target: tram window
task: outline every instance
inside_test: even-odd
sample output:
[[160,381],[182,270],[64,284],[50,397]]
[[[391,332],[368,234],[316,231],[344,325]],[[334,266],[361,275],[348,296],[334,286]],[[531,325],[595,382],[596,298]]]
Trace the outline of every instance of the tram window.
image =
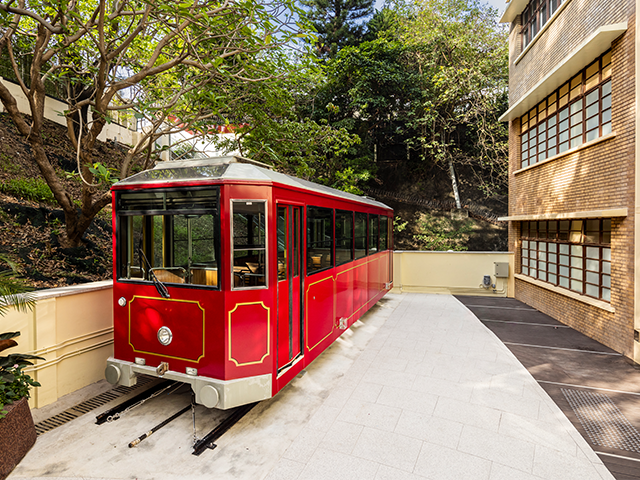
[[346,263],[353,260],[353,211],[336,210],[336,264],[338,265]]
[[355,212],[355,258],[357,259],[365,257],[367,254],[367,213]]
[[373,215],[369,215],[369,254],[372,254],[378,251],[378,239],[379,235],[378,224],[378,215]]
[[153,281],[154,277],[162,283],[195,284],[218,288],[218,231],[219,219],[217,209],[218,188],[204,190],[127,192],[119,194],[117,199],[118,231],[117,247],[118,263],[118,278],[146,281]]
[[278,232],[277,237],[277,250],[278,280],[283,280],[287,278],[286,247],[286,234],[287,230],[286,219],[286,207],[277,207],[277,228]]
[[266,287],[266,274],[267,270],[266,259],[266,202],[261,200],[243,201],[233,200],[232,204],[233,214],[233,226],[232,230],[233,240],[232,265],[233,281],[233,288],[245,288]]
[[379,230],[380,228],[379,244],[380,250],[383,251],[388,249],[388,217],[384,216],[379,216]]
[[332,250],[333,250],[333,209],[318,207],[307,207],[307,272],[312,273],[333,266]]

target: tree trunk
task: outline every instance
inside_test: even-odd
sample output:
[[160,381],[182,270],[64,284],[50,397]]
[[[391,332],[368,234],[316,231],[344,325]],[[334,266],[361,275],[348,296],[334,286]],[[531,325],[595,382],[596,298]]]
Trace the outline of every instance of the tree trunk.
[[454,166],[452,159],[450,159],[449,162],[449,171],[452,183],[452,186],[454,194],[456,204],[456,208],[460,210],[462,208],[461,205],[460,197],[458,189]]

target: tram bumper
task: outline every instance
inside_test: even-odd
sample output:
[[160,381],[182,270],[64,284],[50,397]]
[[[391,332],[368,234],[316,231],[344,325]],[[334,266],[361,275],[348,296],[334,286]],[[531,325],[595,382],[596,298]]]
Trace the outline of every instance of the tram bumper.
[[272,386],[272,375],[268,374],[225,381],[208,377],[187,374],[168,370],[163,374],[159,375],[156,367],[109,358],[105,371],[105,377],[110,384],[130,387],[137,384],[137,375],[141,374],[190,384],[192,389],[195,393],[197,403],[209,408],[227,409],[271,398]]

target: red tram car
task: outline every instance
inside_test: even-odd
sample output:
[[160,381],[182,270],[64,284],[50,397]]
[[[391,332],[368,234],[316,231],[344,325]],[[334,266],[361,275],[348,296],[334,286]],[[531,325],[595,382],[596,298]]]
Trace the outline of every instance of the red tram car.
[[181,162],[166,162],[116,183],[113,188],[114,293],[114,357],[108,359],[105,376],[113,384],[133,386],[139,373],[190,383],[199,404],[224,409],[272,397],[382,297],[392,287],[392,209],[381,203],[269,170],[268,166],[237,156]]

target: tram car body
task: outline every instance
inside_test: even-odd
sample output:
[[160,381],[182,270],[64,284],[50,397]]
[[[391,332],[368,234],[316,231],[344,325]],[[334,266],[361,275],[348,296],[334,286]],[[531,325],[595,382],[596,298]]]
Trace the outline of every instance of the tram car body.
[[134,386],[140,373],[191,384],[197,403],[213,408],[226,409],[272,397],[367,311],[392,287],[392,209],[381,203],[276,172],[239,156],[165,163],[116,183],[113,187],[114,297],[114,356],[108,359],[105,376],[113,384]]

